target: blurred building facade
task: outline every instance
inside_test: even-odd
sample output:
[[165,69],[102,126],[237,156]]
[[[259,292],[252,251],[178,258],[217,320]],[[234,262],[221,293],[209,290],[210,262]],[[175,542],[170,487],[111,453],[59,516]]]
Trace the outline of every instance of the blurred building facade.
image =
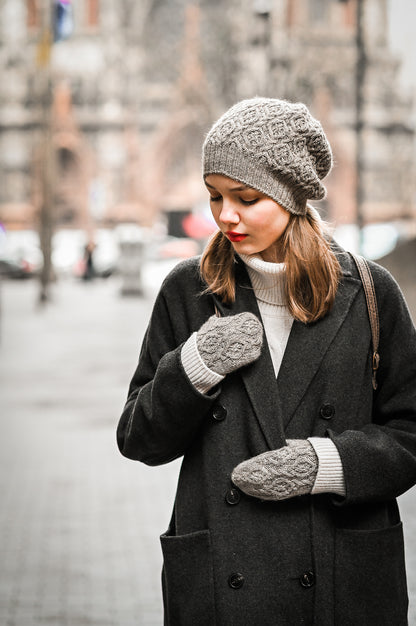
[[[228,0],[202,0],[192,3],[182,0],[73,0],[73,34],[49,47],[43,26],[51,3],[40,0],[0,0],[0,220],[10,228],[35,227],[40,203],[45,125],[51,129],[54,166],[54,219],[57,227],[87,228],[134,221],[149,226],[161,212],[190,210],[206,198],[200,179],[200,150],[202,138],[214,119],[238,99],[261,95],[304,101],[323,123],[334,150],[336,167],[328,180],[329,194],[322,211],[332,220],[349,223],[355,220],[356,134],[357,0]],[[364,0],[365,68],[363,150],[364,220],[416,219],[415,192],[415,138],[411,100],[397,89],[399,62],[390,52],[387,39],[387,0]]]

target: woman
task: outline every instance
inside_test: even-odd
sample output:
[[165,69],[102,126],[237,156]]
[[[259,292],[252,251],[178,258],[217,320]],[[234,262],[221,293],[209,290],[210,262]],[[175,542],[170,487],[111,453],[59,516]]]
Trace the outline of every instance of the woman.
[[164,557],[163,584],[166,623],[171,625],[264,626],[279,624],[357,625],[406,625],[407,601],[402,528],[395,498],[416,483],[416,334],[400,289],[385,269],[370,263],[380,314],[380,361],[377,390],[372,390],[371,333],[363,288],[352,258],[328,239],[316,211],[306,203],[326,196],[322,181],[332,167],[331,150],[323,130],[304,105],[257,97],[237,104],[224,114],[207,134],[203,149],[204,178],[218,230],[201,258],[180,263],[166,279],[157,298],[118,430],[118,445],[123,455],[156,466],[184,455],[170,529],[161,538]]

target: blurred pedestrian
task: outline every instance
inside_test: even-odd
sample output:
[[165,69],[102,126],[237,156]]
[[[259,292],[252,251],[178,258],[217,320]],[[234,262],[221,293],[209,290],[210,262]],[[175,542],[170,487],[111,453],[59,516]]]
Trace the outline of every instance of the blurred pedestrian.
[[94,265],[93,260],[93,256],[95,245],[93,241],[89,241],[85,247],[84,256],[84,265],[83,280],[89,281],[93,279],[95,275]]
[[379,358],[373,354],[371,329],[363,285],[354,259],[334,242],[310,201],[326,196],[322,180],[332,168],[332,152],[321,125],[302,104],[272,99],[257,98],[238,103],[216,121],[203,145],[204,180],[209,193],[212,213],[219,228],[201,257],[182,262],[168,275],[158,295],[118,429],[118,445],[124,456],[157,466],[184,455],[171,523],[161,540],[164,558],[163,581],[165,624],[185,626],[255,626],[308,624],[401,626],[407,623],[407,598],[402,528],[396,498],[416,482],[416,333],[399,287],[387,271],[375,263],[369,263],[379,310],[380,333]]

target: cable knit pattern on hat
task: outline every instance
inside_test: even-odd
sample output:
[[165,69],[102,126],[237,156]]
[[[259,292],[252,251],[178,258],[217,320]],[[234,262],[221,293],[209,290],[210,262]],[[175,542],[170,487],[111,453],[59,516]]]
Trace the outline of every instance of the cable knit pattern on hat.
[[239,102],[226,112],[213,126],[207,136],[203,146],[203,176],[210,174],[222,174],[257,189],[273,199],[291,213],[305,215],[307,199],[319,200],[325,197],[327,191],[321,181],[329,172],[332,166],[332,155],[331,148],[319,121],[314,118],[304,104],[269,98],[255,98]]

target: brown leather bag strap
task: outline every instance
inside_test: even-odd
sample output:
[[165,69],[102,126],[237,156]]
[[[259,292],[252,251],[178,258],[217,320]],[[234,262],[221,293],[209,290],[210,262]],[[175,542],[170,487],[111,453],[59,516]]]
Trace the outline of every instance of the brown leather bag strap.
[[376,374],[380,361],[380,356],[378,351],[380,328],[377,302],[373,279],[368,263],[363,257],[350,253],[356,264],[363,286],[365,294],[370,325],[371,329],[373,354],[372,355],[372,368],[373,372],[372,379],[373,389],[376,390],[377,386]]

